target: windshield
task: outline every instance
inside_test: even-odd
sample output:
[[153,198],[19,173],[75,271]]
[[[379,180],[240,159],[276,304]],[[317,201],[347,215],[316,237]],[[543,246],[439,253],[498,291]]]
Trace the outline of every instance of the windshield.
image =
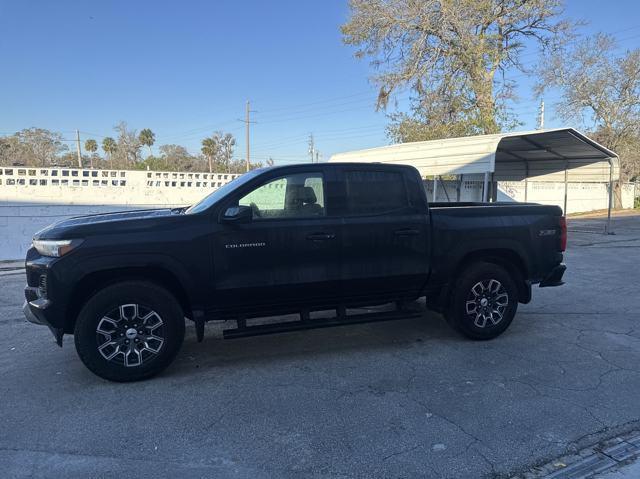
[[236,178],[217,189],[197,203],[188,208],[185,212],[185,214],[195,214],[206,210],[223,198],[229,193],[248,182],[264,170],[263,168],[259,168],[246,173]]

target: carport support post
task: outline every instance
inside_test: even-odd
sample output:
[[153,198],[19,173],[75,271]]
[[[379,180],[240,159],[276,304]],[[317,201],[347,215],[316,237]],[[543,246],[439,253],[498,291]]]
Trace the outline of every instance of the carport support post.
[[526,203],[528,200],[528,186],[529,168],[528,161],[525,160],[525,167],[524,192],[524,202]]
[[564,176],[564,204],[563,213],[566,217],[567,213],[568,191],[568,165],[565,165]]
[[438,176],[434,175],[433,182],[433,200],[431,201],[436,202],[437,200],[437,184]]
[[605,234],[609,235],[614,234],[611,230],[611,216],[613,197],[613,162],[611,158],[609,158],[610,171],[609,172],[609,180],[608,203],[608,207],[607,222],[605,228]]
[[489,176],[489,172],[485,172],[484,175],[483,192],[483,196],[482,201],[487,203],[488,199],[488,192]]

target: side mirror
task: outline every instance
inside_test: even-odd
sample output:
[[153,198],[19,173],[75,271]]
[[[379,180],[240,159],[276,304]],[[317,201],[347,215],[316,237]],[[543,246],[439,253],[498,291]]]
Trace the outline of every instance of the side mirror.
[[252,221],[253,212],[251,207],[243,205],[228,207],[221,218],[221,222],[228,223],[248,223]]

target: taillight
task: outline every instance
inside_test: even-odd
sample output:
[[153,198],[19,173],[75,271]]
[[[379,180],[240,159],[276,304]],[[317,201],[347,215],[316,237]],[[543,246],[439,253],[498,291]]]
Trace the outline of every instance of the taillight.
[[566,217],[564,216],[560,216],[559,218],[560,234],[560,251],[564,252],[566,250],[567,242],[567,226]]

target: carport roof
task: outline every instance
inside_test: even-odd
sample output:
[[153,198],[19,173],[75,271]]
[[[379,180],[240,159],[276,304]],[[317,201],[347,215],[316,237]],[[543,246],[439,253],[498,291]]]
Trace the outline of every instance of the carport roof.
[[408,164],[417,168],[423,176],[455,174],[493,174],[495,180],[521,180],[525,178],[536,178],[542,181],[562,181],[565,169],[569,170],[570,181],[595,181],[609,182],[611,173],[615,181],[618,177],[618,160],[616,154],[573,128],[556,129],[506,133],[397,144],[376,148],[347,152],[333,155],[329,161],[360,162],[372,162]]

